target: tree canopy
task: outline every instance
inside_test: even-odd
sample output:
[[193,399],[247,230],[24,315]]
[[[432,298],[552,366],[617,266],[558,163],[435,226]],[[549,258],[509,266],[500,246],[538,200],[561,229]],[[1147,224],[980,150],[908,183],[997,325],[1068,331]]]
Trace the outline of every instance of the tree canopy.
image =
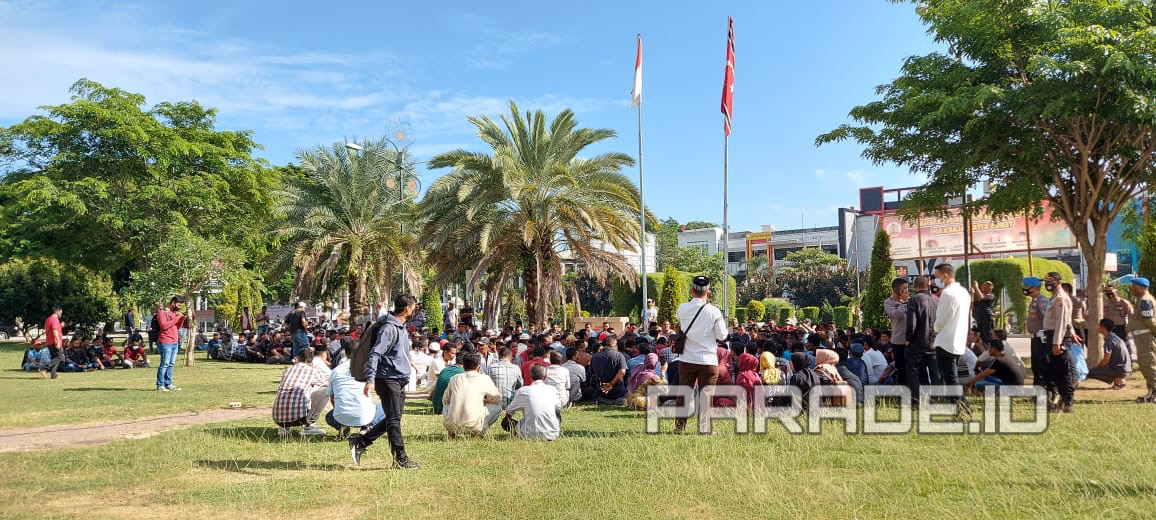
[[[986,180],[992,188],[963,210],[970,212],[984,205],[995,215],[1040,211],[1042,200],[1050,201],[1055,214],[1069,226],[1088,262],[1087,285],[1098,288],[1102,278],[1108,226],[1139,190],[1156,180],[1156,134],[1156,67],[1152,1],[1136,0],[922,0],[915,9],[936,41],[947,47],[944,51],[906,58],[896,79],[876,90],[882,99],[852,109],[851,116],[860,126],[845,125],[817,139],[817,144],[852,139],[864,146],[863,156],[877,163],[896,163],[928,178],[927,183],[910,196],[904,213],[939,211],[949,197],[958,196]],[[1102,309],[1100,290],[1089,291],[1089,320],[1099,320]],[[1088,362],[1095,363],[1100,357],[1100,338],[1092,334]]]

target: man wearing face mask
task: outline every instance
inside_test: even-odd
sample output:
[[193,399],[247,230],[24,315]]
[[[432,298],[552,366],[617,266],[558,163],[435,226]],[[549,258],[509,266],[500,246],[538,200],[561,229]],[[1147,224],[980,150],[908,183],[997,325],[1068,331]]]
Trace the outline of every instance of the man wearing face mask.
[[1044,344],[1048,349],[1048,359],[1045,377],[1059,394],[1060,402],[1051,406],[1052,411],[1062,411],[1071,414],[1074,394],[1075,368],[1069,349],[1074,330],[1071,323],[1072,305],[1071,297],[1061,287],[1061,275],[1057,272],[1049,272],[1044,281],[1045,287],[1054,294],[1045,315],[1043,326],[1043,336]]
[[1139,356],[1136,360],[1145,379],[1148,390],[1147,394],[1136,400],[1141,403],[1156,403],[1156,299],[1149,292],[1149,279],[1137,277],[1132,280],[1131,294],[1139,300],[1135,314],[1132,316],[1131,327]]
[[[972,298],[970,292],[955,280],[953,266],[947,262],[934,267],[935,285],[941,288],[934,326],[936,334],[934,342],[936,359],[943,384],[950,386],[960,385],[957,365],[966,347],[967,337],[970,327],[970,306]],[[959,413],[966,416],[970,414],[970,407],[961,393],[957,403]]]
[[1026,321],[1026,330],[1031,336],[1031,367],[1034,385],[1045,387],[1050,396],[1055,393],[1055,388],[1049,385],[1045,374],[1048,358],[1047,352],[1048,348],[1044,344],[1043,335],[1043,320],[1049,304],[1048,300],[1041,295],[1042,280],[1035,277],[1029,277],[1022,280],[1022,293],[1030,299],[1028,306],[1028,315]]
[[1134,342],[1127,332],[1129,330],[1130,320],[1134,313],[1134,309],[1131,303],[1127,299],[1119,297],[1116,287],[1108,286],[1105,290],[1105,295],[1103,311],[1103,317],[1112,320],[1115,326],[1112,332],[1121,338],[1127,346],[1133,359],[1136,359],[1136,350]]

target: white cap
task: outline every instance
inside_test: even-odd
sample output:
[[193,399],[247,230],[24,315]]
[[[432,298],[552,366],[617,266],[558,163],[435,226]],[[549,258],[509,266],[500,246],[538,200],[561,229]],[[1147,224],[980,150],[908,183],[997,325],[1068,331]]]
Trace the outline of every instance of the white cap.
[[296,304],[296,308],[304,308],[307,306],[305,302],[304,301],[300,301]]

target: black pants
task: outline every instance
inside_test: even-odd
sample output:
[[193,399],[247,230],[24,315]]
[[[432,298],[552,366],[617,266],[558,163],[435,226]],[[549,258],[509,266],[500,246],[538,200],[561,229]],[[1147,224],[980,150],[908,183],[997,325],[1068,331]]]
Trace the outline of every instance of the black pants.
[[902,385],[906,383],[906,372],[905,345],[891,344],[892,354],[892,358],[895,365],[895,383],[898,385]]
[[[940,375],[941,383],[946,386],[953,386],[962,384],[960,380],[959,373],[960,368],[959,363],[960,355],[952,354],[941,348],[936,347],[935,352],[937,364]],[[961,395],[956,401],[966,401],[966,396]]]
[[[1054,337],[1052,331],[1047,331],[1045,340],[1047,364],[1044,376],[1048,382],[1049,388],[1059,393],[1063,403],[1071,403],[1074,397],[1075,375],[1075,365],[1070,353],[1067,349],[1062,350],[1059,356],[1053,355],[1051,349]],[[1065,337],[1064,342],[1069,342],[1071,338]]]
[[994,334],[994,321],[984,316],[984,320],[976,319],[976,326],[979,330],[979,334],[982,342],[985,348],[990,344]]
[[1049,392],[1056,392],[1055,386],[1051,385],[1047,374],[1050,355],[1050,346],[1045,345],[1043,341],[1036,335],[1032,335],[1030,359],[1034,385],[1044,387]]
[[369,448],[382,434],[387,434],[393,456],[398,462],[407,460],[401,428],[401,421],[406,398],[405,389],[409,379],[397,380],[376,379],[374,383],[375,390],[381,400],[384,412],[384,419],[360,437],[359,445],[364,448]]
[[910,348],[905,351],[906,369],[906,384],[911,391],[913,402],[919,402],[919,390],[924,374],[928,374],[928,382],[932,385],[938,385],[942,383],[939,361],[935,350],[924,348]]

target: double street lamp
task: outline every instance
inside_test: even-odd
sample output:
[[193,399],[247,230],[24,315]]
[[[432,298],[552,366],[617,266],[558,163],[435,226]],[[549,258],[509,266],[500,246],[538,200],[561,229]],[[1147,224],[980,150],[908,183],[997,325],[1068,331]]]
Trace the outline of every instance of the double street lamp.
[[[398,198],[393,204],[401,203],[405,200],[406,178],[406,174],[407,166],[401,160],[404,155],[404,151],[397,146],[393,141],[386,139],[385,142],[389,143],[394,148],[395,156],[392,158],[381,152],[375,149],[367,149],[363,146],[356,143],[350,142],[345,142],[345,148],[354,152],[368,152],[378,156],[388,162],[392,163],[397,173]],[[406,291],[405,268],[406,260],[403,252],[402,261],[401,285],[403,293]],[[414,186],[414,190],[415,195],[421,191],[420,180],[415,174],[412,179]],[[404,235],[404,224],[399,222],[399,229]]]

